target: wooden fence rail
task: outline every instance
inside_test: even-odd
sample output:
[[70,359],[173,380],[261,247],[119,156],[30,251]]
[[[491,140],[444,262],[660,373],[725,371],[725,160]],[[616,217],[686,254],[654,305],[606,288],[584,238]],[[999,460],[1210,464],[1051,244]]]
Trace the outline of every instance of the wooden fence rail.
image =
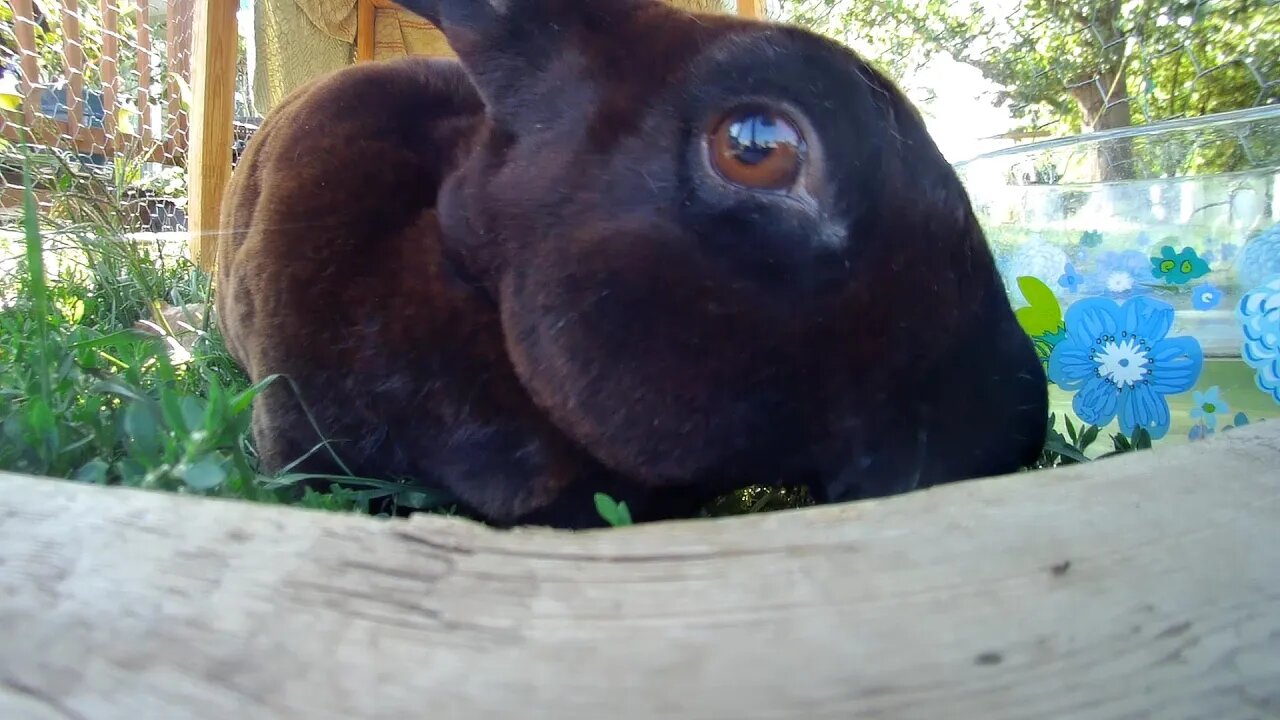
[[577,718],[889,719],[1134,718],[1242,720],[1275,716],[1280,704],[1280,422],[1264,422],[1189,445],[1139,453],[1062,470],[964,483],[882,500],[715,521],[691,521],[576,534],[530,529],[500,532],[441,516],[385,520],[6,476],[0,481],[0,717],[32,720],[370,718]]

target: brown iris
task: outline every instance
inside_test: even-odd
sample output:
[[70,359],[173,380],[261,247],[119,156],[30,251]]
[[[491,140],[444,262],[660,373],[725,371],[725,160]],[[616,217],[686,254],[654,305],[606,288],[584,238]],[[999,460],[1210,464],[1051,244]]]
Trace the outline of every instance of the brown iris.
[[710,138],[710,161],[717,172],[728,181],[747,188],[775,190],[788,187],[794,183],[803,163],[806,145],[799,131],[791,121],[779,113],[767,109],[749,108],[735,111],[723,118],[713,129]]

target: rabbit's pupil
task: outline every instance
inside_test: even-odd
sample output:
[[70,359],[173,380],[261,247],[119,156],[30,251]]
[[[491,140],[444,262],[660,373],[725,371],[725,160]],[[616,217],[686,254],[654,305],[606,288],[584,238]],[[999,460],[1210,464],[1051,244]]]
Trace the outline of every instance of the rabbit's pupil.
[[794,183],[802,164],[805,144],[798,130],[789,120],[776,113],[760,110],[745,110],[728,115],[715,128],[710,139],[712,164],[722,177],[735,184],[753,189],[782,189]]

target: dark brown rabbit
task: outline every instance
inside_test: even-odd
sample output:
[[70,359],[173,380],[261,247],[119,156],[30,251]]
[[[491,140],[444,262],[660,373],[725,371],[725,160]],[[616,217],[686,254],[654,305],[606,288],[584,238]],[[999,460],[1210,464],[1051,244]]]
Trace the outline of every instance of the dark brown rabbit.
[[476,514],[496,524],[535,523],[580,527],[601,524],[591,498],[598,491],[628,502],[637,520],[688,515],[717,493],[751,484],[806,483],[820,502],[856,499],[1016,469],[1037,457],[1046,436],[1047,382],[1031,344],[1017,324],[965,192],[903,94],[849,50],[801,29],[729,17],[690,14],[655,0],[404,0],[403,5],[442,26],[462,63],[416,59],[346,68],[293,94],[257,132],[232,180],[219,253],[218,317],[231,350],[254,379],[283,373],[297,386],[276,382],[255,402],[253,430],[266,470],[275,471],[305,455],[299,470],[337,472],[332,455],[314,449],[324,436],[351,472],[446,489]]

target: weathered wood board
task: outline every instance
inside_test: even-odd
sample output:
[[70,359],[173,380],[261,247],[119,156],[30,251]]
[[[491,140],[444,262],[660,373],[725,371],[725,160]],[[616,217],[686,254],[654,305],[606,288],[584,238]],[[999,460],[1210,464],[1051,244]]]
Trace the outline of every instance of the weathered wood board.
[[448,718],[787,718],[808,719],[1191,718],[1239,720],[1280,716],[1280,423],[1270,421],[1187,446],[1131,455],[1071,469],[965,483],[885,500],[717,521],[695,521],[573,534],[534,529],[498,533],[464,521],[429,517],[390,521],[5,476],[0,481],[0,719]]

